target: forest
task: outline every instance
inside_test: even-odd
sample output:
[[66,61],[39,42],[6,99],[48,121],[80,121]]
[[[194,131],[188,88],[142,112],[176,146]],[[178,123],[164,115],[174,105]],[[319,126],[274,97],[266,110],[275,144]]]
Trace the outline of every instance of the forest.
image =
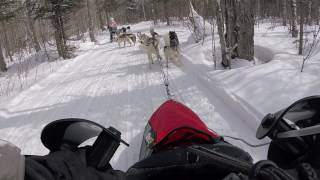
[[[95,34],[105,31],[110,17],[115,18],[119,24],[133,24],[142,21],[152,21],[156,24],[164,21],[168,26],[174,22],[184,22],[185,18],[189,16],[190,9],[189,5],[190,1],[184,0],[79,0],[1,0],[0,7],[0,30],[1,28],[0,41],[0,71],[6,71],[8,63],[20,58],[29,54],[40,52],[44,54],[48,61],[56,60],[49,55],[55,52],[60,58],[67,59],[74,57],[74,52],[75,48],[68,42],[84,39],[84,34],[89,33],[90,37],[90,41],[95,42]],[[239,0],[192,0],[191,3],[195,9],[205,20],[218,28],[222,53],[222,64],[227,68],[230,60],[235,57],[252,60],[254,55],[253,47],[254,25],[258,25],[261,20],[268,19],[278,25],[280,24],[288,29],[288,33],[299,42],[299,54],[303,54],[304,36],[304,26],[318,25],[320,20],[320,2],[317,0]]]
[[[106,161],[107,165],[117,170],[125,172],[141,159],[145,147],[157,147],[154,143],[157,136],[153,133],[152,120],[159,118],[159,132],[167,135],[157,142],[169,145],[162,150],[175,149],[176,143],[183,146],[200,142],[217,143],[201,132],[217,133],[219,141],[224,140],[249,154],[253,163],[270,158],[268,152],[278,149],[272,145],[279,142],[297,142],[290,139],[295,135],[303,152],[299,154],[295,144],[284,144],[293,151],[297,161],[304,160],[307,154],[315,164],[319,173],[319,150],[320,138],[319,133],[320,95],[320,0],[0,0],[0,167],[6,167],[7,163],[1,166],[1,139],[16,145],[24,155],[47,155],[52,149],[43,142],[42,133],[46,126],[57,120],[87,122],[91,121],[100,128],[98,141],[105,135],[103,127],[115,130],[112,134],[128,143],[129,147],[120,145],[118,150],[112,148],[112,158]],[[92,133],[83,133],[82,128],[78,130],[69,124],[64,130],[70,129],[70,139],[63,129],[51,130],[48,137],[58,134],[58,138],[49,140],[62,150],[69,148],[76,150],[82,137]],[[311,145],[300,144],[302,137],[295,134],[299,131],[305,133],[309,128],[311,134],[302,134]],[[187,152],[187,162],[198,162],[199,158]],[[191,128],[178,135],[175,132],[181,126]],[[302,166],[305,175],[315,174],[308,167]],[[197,121],[196,125],[184,124],[190,117]],[[169,127],[167,132],[160,132],[167,128],[167,124],[175,124],[179,127]],[[308,102],[314,99],[311,103],[299,103],[296,107],[294,102]],[[78,124],[85,129],[92,126]],[[62,166],[66,166],[64,158],[61,158]],[[160,108],[164,104],[169,104],[168,108]],[[198,124],[202,129],[192,129]],[[204,137],[205,141],[199,140],[195,137]],[[294,111],[283,111],[288,107]],[[158,158],[162,160],[172,160],[168,158]],[[281,141],[286,137],[290,141]],[[306,122],[300,123],[299,118]],[[170,121],[178,120],[177,124]],[[193,130],[199,135],[192,134]],[[166,141],[172,137],[173,141]],[[87,152],[95,152],[91,149]]]

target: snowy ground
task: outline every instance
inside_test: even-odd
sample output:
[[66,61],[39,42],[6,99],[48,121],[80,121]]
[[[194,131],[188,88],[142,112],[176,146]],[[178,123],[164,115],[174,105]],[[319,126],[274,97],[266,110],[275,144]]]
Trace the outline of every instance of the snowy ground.
[[[112,161],[113,166],[118,169],[125,170],[131,165],[138,160],[141,137],[145,125],[151,115],[166,99],[165,89],[163,83],[159,64],[155,64],[149,69],[146,55],[136,47],[118,48],[117,44],[108,43],[108,38],[106,33],[99,37],[99,44],[83,43],[79,45],[79,56],[71,60],[61,61],[56,69],[50,73],[44,74],[41,80],[34,81],[22,91],[8,97],[0,96],[0,137],[12,142],[21,148],[25,154],[45,154],[49,152],[41,145],[40,138],[41,129],[48,123],[56,119],[72,117],[90,119],[107,127],[113,126],[121,131],[124,139],[131,144],[129,148],[121,146]],[[201,43],[193,44],[188,30],[178,25],[170,27],[162,26],[154,28],[161,34],[173,30],[177,31],[182,47],[182,67],[177,67],[171,64],[169,70],[171,90],[176,100],[180,101],[194,110],[210,128],[222,135],[229,135],[242,138],[253,144],[263,143],[255,139],[255,131],[263,115],[269,112],[274,112],[288,105],[299,98],[320,93],[320,83],[317,79],[320,71],[320,63],[315,58],[307,64],[305,72],[299,73],[302,57],[296,56],[296,50],[289,35],[284,28],[268,29],[268,24],[262,24],[256,31],[256,58],[260,65],[255,65],[242,60],[234,61],[232,70],[215,70],[211,54],[211,37],[206,38],[203,47]],[[242,143],[226,139],[245,149],[257,160],[266,158],[266,147],[258,148],[251,148]],[[149,31],[149,23],[145,22],[131,27],[136,31]],[[216,39],[217,47],[219,41]],[[271,61],[265,64],[261,63]]]

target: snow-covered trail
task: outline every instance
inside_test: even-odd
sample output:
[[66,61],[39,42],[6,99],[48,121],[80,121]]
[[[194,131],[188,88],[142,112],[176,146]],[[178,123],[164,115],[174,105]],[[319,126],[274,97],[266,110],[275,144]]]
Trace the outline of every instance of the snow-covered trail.
[[[255,138],[256,131],[259,124],[255,123],[255,115],[243,108],[241,103],[238,99],[223,88],[221,83],[208,74],[212,71],[212,67],[202,64],[192,63],[195,62],[185,54],[183,54],[183,67],[180,68],[186,75],[182,81],[174,81],[175,84],[179,84],[180,88],[178,89],[185,89],[183,81],[189,81],[194,87],[193,93],[197,92],[194,97],[190,96],[185,96],[185,93],[180,94],[185,98],[183,99],[192,97],[194,102],[201,100],[200,106],[193,109],[199,112],[197,113],[201,116],[208,126],[216,131],[221,135],[230,136],[243,139],[251,144],[261,144],[262,142]],[[257,148],[252,148],[241,142],[228,138],[226,138],[227,141],[242,148],[243,148],[253,156],[255,160],[266,158],[267,147],[265,146]]]
[[[25,154],[46,154],[47,150],[41,145],[40,138],[41,131],[44,126],[54,120],[64,118],[85,118],[99,123],[107,127],[113,126],[121,131],[125,140],[131,144],[129,148],[121,146],[112,161],[115,168],[125,170],[137,160],[141,141],[141,136],[147,121],[156,108],[167,99],[160,71],[159,64],[155,64],[149,69],[146,56],[136,47],[117,48],[117,44],[105,44],[97,48],[89,50],[66,64],[57,71],[18,95],[8,103],[0,105],[0,137],[12,142],[21,148]],[[258,143],[254,138],[255,129],[246,120],[251,117],[246,112],[238,110],[232,98],[220,88],[218,83],[207,76],[208,66],[200,64],[193,64],[191,59],[184,55],[182,67],[170,66],[170,86],[176,99],[184,103],[195,111],[207,124],[210,128],[221,134],[244,138],[252,143]],[[265,154],[265,148],[254,150],[241,143],[232,141],[234,143],[244,148],[257,159],[263,158]]]

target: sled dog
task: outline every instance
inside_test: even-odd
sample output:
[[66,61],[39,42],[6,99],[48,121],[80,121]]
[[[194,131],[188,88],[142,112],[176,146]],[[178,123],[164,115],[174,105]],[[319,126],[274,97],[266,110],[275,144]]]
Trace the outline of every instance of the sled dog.
[[163,36],[164,42],[165,43],[164,50],[164,54],[167,62],[171,61],[173,63],[179,66],[181,65],[181,56],[179,48],[179,40],[176,32],[174,31],[169,31],[169,33]]
[[130,46],[135,45],[135,39],[134,41],[131,39],[134,39],[130,37],[129,34],[125,34],[125,33],[123,34],[118,34],[116,38],[116,42],[118,43],[119,47],[121,47],[121,43],[123,43],[123,47],[127,46],[126,45],[126,43],[130,44]]
[[127,33],[127,35],[131,40],[131,42],[132,40],[134,47],[136,43],[136,39],[137,39],[135,34],[131,33]]
[[142,34],[139,32],[137,36],[138,36],[139,42],[140,44],[139,48],[145,52],[147,54],[149,63],[149,67],[151,68],[151,64],[154,64],[154,61],[152,55],[156,55],[157,59],[162,59],[160,55],[159,48],[160,39],[158,35],[153,38],[146,35],[147,34]]

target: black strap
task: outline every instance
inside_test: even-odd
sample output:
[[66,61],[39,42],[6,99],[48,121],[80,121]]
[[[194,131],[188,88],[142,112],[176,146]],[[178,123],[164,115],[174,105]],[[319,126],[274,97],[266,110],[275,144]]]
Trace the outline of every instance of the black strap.
[[192,147],[188,147],[188,151],[196,154],[206,158],[211,161],[209,162],[219,167],[230,170],[230,172],[239,172],[244,174],[248,174],[250,171],[251,166],[252,168],[252,164],[235,158],[222,153],[217,152],[207,148],[200,146],[190,146]]
[[317,180],[319,179],[317,174],[313,167],[308,163],[302,163],[298,165],[297,169],[299,174],[299,178],[303,180]]
[[267,160],[262,160],[264,161],[260,161],[253,165],[249,173],[249,180],[270,180],[268,179],[277,180],[297,180],[294,178],[285,171],[277,166],[276,164],[271,161]]

